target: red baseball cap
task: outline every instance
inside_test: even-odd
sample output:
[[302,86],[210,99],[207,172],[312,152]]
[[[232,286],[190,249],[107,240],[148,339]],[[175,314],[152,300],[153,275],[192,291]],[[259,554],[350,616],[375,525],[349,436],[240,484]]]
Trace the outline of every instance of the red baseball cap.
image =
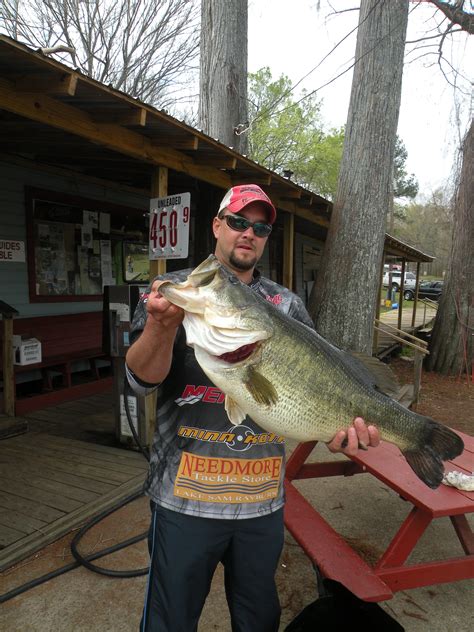
[[248,205],[254,202],[260,202],[264,204],[269,212],[269,216],[268,220],[270,224],[274,224],[276,217],[276,210],[270,199],[262,189],[257,184],[246,184],[235,186],[228,190],[219,207],[218,214],[223,210],[227,208],[231,213],[239,213]]

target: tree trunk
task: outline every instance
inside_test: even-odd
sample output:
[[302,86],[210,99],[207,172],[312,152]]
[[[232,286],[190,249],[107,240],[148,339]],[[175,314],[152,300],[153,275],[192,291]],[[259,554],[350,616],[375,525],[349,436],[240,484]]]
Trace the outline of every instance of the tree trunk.
[[474,335],[474,180],[473,176],[474,164],[474,122],[471,122],[470,128],[464,140],[461,173],[455,199],[454,208],[453,237],[449,265],[429,348],[430,354],[427,359],[427,368],[445,374],[461,374],[466,371],[468,378],[473,375]]
[[234,130],[240,131],[238,126],[245,127],[247,122],[247,45],[248,13],[247,0],[202,0],[201,7],[200,97],[199,106],[200,127],[206,133],[243,154],[247,153],[247,133],[237,135]]
[[339,347],[371,354],[373,329],[384,240],[385,224],[393,193],[393,172],[395,145],[401,92],[404,50],[408,13],[408,0],[393,0],[387,3],[376,0],[362,0],[361,4],[353,80],[338,187],[322,263],[310,300],[310,312],[320,333]]

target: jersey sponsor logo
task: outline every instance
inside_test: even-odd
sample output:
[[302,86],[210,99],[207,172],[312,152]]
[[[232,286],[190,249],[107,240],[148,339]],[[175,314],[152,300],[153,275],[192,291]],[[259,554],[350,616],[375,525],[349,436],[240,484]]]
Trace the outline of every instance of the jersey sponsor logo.
[[267,457],[259,459],[245,459],[206,457],[183,452],[176,478],[174,488],[174,495],[185,499],[217,503],[247,503],[260,502],[275,498],[278,494],[282,469],[282,457]]
[[277,294],[273,296],[267,295],[265,296],[266,300],[276,305],[277,305],[281,304],[283,299],[281,294]]
[[176,399],[175,402],[178,406],[182,406],[188,404],[190,405],[195,404],[201,401],[205,403],[216,404],[222,404],[225,399],[225,394],[219,389],[215,387],[204,386],[202,385],[196,386],[191,384],[187,384],[180,398]]
[[245,451],[256,445],[262,445],[270,443],[282,444],[286,441],[283,436],[276,435],[273,433],[256,433],[249,427],[242,424],[241,425],[233,426],[225,432],[187,426],[180,426],[178,430],[178,436],[190,439],[214,443],[225,444],[230,450],[237,451]]

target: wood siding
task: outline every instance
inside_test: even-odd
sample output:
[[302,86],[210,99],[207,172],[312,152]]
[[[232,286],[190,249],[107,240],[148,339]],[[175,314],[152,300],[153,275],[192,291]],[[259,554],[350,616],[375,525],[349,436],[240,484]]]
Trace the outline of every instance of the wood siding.
[[[61,175],[54,175],[39,168],[35,165],[29,167],[11,164],[5,156],[0,162],[0,239],[8,239],[24,241],[26,246],[25,201],[25,186],[31,186],[89,198],[96,200],[128,206],[148,208],[150,199],[109,187],[89,182],[72,173],[70,177]],[[40,303],[30,304],[28,293],[28,279],[27,266],[26,262],[0,262],[0,299],[16,308],[22,317],[28,317],[53,314],[66,314],[102,310],[102,302],[88,302]]]

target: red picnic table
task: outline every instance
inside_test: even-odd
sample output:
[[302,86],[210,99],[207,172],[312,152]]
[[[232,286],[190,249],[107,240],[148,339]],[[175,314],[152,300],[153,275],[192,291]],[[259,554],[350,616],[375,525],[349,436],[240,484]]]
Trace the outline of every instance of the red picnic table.
[[[456,581],[474,577],[474,536],[465,515],[474,511],[474,493],[443,485],[435,490],[428,488],[413,472],[397,447],[384,441],[378,448],[359,453],[350,459],[320,463],[304,463],[317,442],[300,443],[287,462],[285,486],[286,490],[285,524],[287,528],[324,577],[340,582],[357,597],[365,601],[374,602],[390,599],[396,591],[440,583]],[[342,538],[293,485],[293,480],[339,475],[350,475],[369,472],[391,488],[413,507],[375,566],[368,565],[351,546]],[[444,516],[449,516],[464,552],[457,557],[414,564],[406,564],[409,555],[432,520]],[[474,468],[474,438],[458,431],[465,444],[465,451],[454,460],[445,463],[445,472],[456,470],[471,475]]]

